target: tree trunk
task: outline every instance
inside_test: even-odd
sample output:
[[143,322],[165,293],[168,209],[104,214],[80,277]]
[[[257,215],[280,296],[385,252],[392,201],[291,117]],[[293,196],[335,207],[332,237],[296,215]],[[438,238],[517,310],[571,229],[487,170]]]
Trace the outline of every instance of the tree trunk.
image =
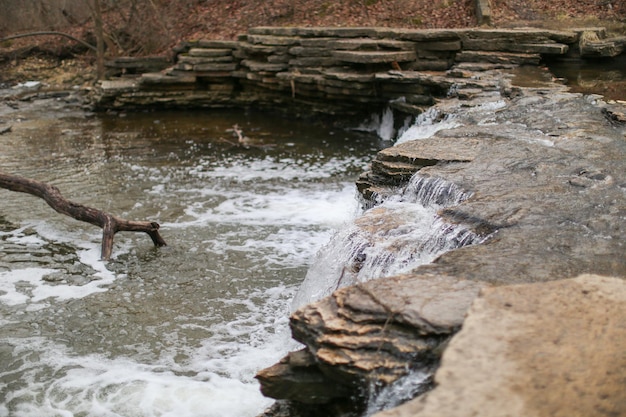
[[96,55],[97,80],[102,80],[105,74],[104,63],[104,35],[102,15],[101,9],[100,0],[93,0],[93,11],[95,28],[96,44],[97,50]]
[[66,200],[61,194],[57,187],[41,182],[21,177],[0,173],[0,187],[12,191],[27,193],[41,198],[56,211],[71,217],[77,220],[85,222],[101,227],[103,231],[101,258],[107,260],[111,258],[114,234],[121,231],[146,232],[150,237],[156,247],[166,246],[166,243],[157,231],[160,227],[158,223],[145,221],[130,221],[119,218],[99,210]]

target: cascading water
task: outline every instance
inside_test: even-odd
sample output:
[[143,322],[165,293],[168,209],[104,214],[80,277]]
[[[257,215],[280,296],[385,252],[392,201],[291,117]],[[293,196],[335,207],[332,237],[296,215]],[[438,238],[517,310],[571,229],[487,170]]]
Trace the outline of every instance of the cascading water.
[[353,130],[375,133],[384,141],[390,141],[394,139],[395,130],[394,123],[394,114],[390,107],[386,107],[381,114],[373,114],[368,122],[362,124]]
[[416,175],[399,195],[388,198],[359,216],[355,221],[336,233],[328,244],[321,249],[309,270],[292,303],[294,309],[328,295],[338,288],[376,278],[385,277],[409,272],[419,266],[430,262],[443,253],[452,249],[480,242],[483,238],[462,226],[446,223],[437,215],[437,211],[443,207],[455,205],[468,198],[468,194],[455,185],[438,178],[433,178]]
[[[294,309],[328,295],[338,288],[372,279],[410,272],[419,266],[430,262],[444,252],[464,246],[478,243],[484,239],[462,226],[443,222],[436,212],[444,207],[457,205],[471,196],[454,184],[441,179],[423,176],[417,172],[398,195],[376,201],[376,205],[363,213],[352,223],[336,233],[330,242],[320,250],[291,304]],[[418,117],[414,125],[400,134],[398,142],[428,138],[440,130],[457,127],[462,124],[453,116],[442,117],[439,110],[433,108]]]
[[414,124],[400,132],[396,141],[396,145],[411,140],[416,140],[428,138],[432,136],[440,130],[448,129],[460,126],[461,124],[457,121],[455,116],[450,114],[442,115],[440,110],[435,107],[431,107],[426,111],[418,115]]
[[432,379],[433,369],[426,369],[412,372],[389,385],[379,390],[372,386],[369,391],[375,393],[369,400],[365,411],[362,417],[369,417],[382,410],[388,409],[398,405],[398,404],[411,399],[425,392],[432,384]]

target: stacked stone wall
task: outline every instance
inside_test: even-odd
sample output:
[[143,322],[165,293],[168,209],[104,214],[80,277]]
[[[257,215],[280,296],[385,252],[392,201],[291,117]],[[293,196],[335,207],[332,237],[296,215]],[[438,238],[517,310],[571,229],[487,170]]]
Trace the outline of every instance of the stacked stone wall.
[[626,43],[623,39],[607,39],[603,28],[594,28],[566,31],[555,31],[539,29],[464,29],[416,30],[368,27],[360,28],[256,27],[235,41],[200,40],[186,42],[175,49],[175,61],[172,66],[161,72],[143,74],[138,78],[102,82],[98,103],[102,107],[195,107],[256,106],[264,108],[284,108],[294,111],[302,109],[308,113],[341,114],[358,114],[364,111],[374,111],[395,102],[396,110],[416,115],[434,98],[446,96],[453,82],[448,75],[451,68],[476,70],[512,67],[520,65],[537,65],[546,58],[563,57],[571,58],[616,56],[624,51]]

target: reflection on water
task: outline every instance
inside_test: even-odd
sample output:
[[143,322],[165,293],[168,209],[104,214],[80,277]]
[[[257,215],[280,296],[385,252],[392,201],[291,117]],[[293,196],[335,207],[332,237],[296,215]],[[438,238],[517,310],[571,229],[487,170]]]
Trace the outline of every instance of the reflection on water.
[[[56,184],[67,198],[128,219],[158,221],[169,246],[155,250],[146,234],[117,234],[112,262],[99,261],[100,229],[54,213],[44,202],[29,195],[0,191],[0,416],[255,416],[270,402],[260,394],[253,376],[258,369],[275,363],[292,345],[286,325],[290,302],[315,253],[335,229],[357,212],[354,183],[379,144],[371,136],[275,118],[265,114],[234,112],[147,113],[91,116],[50,100],[44,110],[25,105],[13,113],[1,113],[2,121],[13,123],[12,134],[0,136],[0,170]],[[248,147],[237,146],[236,124],[248,139]]]
[[582,60],[560,61],[549,63],[548,66],[551,72],[557,77],[562,79],[570,88],[574,92],[579,92],[587,94],[602,94],[606,99],[617,100],[626,100],[626,55],[622,55],[612,59],[604,59]]

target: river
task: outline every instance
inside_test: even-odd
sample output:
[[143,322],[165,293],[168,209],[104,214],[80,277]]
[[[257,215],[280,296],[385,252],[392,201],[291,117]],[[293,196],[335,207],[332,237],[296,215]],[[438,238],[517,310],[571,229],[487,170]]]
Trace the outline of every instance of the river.
[[[391,144],[390,121],[378,120],[377,134],[292,120],[265,113],[237,111],[89,113],[69,94],[30,101],[6,100],[0,103],[0,129],[12,128],[0,136],[0,171],[55,184],[66,198],[128,219],[158,221],[168,246],[156,249],[145,234],[118,233],[111,262],[100,261],[100,229],[58,214],[37,198],[0,189],[0,417],[115,416],[136,417],[254,417],[273,402],[261,395],[254,375],[259,369],[272,365],[298,345],[289,337],[288,316],[293,307],[330,293],[344,276],[344,266],[371,249],[352,238],[360,231],[346,227],[361,210],[354,183],[378,150]],[[425,211],[418,192],[388,200],[398,219],[424,219],[428,229],[436,225],[435,210]],[[422,122],[409,127],[397,140],[422,138],[462,123],[453,117],[435,123],[425,112]],[[464,112],[480,124],[492,123],[503,104],[498,98]],[[378,258],[369,252],[352,279],[357,281],[380,275]],[[397,258],[408,271],[449,247],[444,241],[423,260],[413,250]],[[412,222],[401,237],[412,242],[429,234],[416,232]],[[477,242],[446,231],[456,245]],[[246,147],[238,143],[238,131],[246,140]],[[319,276],[332,279],[320,285]]]
[[[2,109],[0,121],[12,126],[11,132],[0,136],[0,170],[57,185],[66,198],[132,220],[158,221],[168,246],[156,249],[146,234],[117,233],[111,262],[100,261],[100,229],[59,214],[33,196],[0,189],[0,416],[121,416],[232,417],[257,416],[273,401],[261,396],[254,375],[258,369],[271,365],[296,346],[288,330],[289,305],[316,252],[341,225],[360,211],[354,182],[375,152],[383,146],[377,135],[285,119],[268,114],[242,111],[157,112],[90,114],[65,97],[15,103]],[[238,147],[237,128],[250,144]]]

